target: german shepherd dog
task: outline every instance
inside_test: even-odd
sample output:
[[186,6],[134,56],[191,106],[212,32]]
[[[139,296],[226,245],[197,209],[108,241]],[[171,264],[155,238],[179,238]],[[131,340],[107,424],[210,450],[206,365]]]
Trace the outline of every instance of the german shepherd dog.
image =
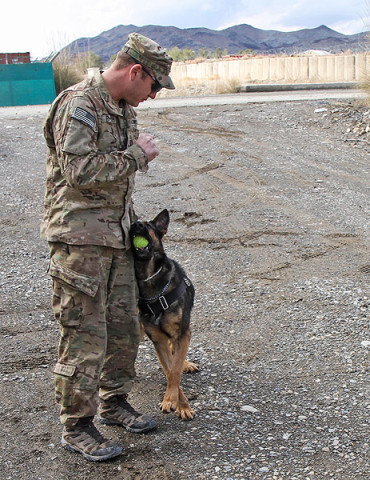
[[[134,258],[135,271],[139,292],[139,317],[146,333],[153,343],[157,355],[167,379],[167,388],[160,407],[162,411],[167,413],[175,410],[178,416],[185,421],[193,418],[195,413],[191,407],[180,385],[182,372],[193,373],[198,371],[198,366],[186,360],[191,337],[190,319],[195,293],[194,288],[181,266],[174,260],[166,256],[161,238],[166,234],[169,223],[169,212],[165,209],[149,222],[138,221],[133,224],[130,231],[130,236]],[[138,236],[145,238],[144,245],[135,248],[133,239]]]

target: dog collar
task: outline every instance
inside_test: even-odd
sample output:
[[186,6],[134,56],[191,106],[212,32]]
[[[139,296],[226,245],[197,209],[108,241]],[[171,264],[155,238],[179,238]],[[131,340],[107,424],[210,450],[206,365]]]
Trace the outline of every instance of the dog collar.
[[162,268],[162,265],[157,272],[156,272],[151,276],[144,280],[143,281],[143,282],[147,282],[154,278],[156,276],[161,272]]

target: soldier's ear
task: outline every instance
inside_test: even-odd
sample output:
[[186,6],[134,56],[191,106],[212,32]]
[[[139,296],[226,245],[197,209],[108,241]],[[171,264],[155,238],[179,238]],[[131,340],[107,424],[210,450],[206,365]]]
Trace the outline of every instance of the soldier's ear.
[[141,65],[137,64],[135,64],[131,66],[129,72],[129,76],[130,80],[133,80],[141,71]]
[[157,229],[160,234],[161,238],[167,233],[169,223],[170,219],[168,210],[166,209],[165,209],[157,215],[153,221]]

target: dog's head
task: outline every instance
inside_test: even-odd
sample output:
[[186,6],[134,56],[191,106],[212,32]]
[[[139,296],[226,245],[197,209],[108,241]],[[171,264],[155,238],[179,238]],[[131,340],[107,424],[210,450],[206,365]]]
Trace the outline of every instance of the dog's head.
[[[134,257],[139,260],[149,260],[154,257],[160,257],[164,255],[164,250],[162,242],[162,238],[167,232],[169,221],[169,213],[167,209],[165,209],[156,216],[153,220],[148,222],[138,221],[131,226],[130,233],[131,246],[134,253]],[[144,237],[138,241],[136,237]]]

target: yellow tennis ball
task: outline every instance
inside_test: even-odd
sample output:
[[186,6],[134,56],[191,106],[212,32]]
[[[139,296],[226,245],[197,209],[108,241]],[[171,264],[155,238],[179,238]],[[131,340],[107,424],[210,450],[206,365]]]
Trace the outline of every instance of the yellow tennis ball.
[[145,237],[141,236],[135,236],[133,239],[133,243],[134,247],[138,249],[143,248],[144,248],[148,245],[148,241]]

